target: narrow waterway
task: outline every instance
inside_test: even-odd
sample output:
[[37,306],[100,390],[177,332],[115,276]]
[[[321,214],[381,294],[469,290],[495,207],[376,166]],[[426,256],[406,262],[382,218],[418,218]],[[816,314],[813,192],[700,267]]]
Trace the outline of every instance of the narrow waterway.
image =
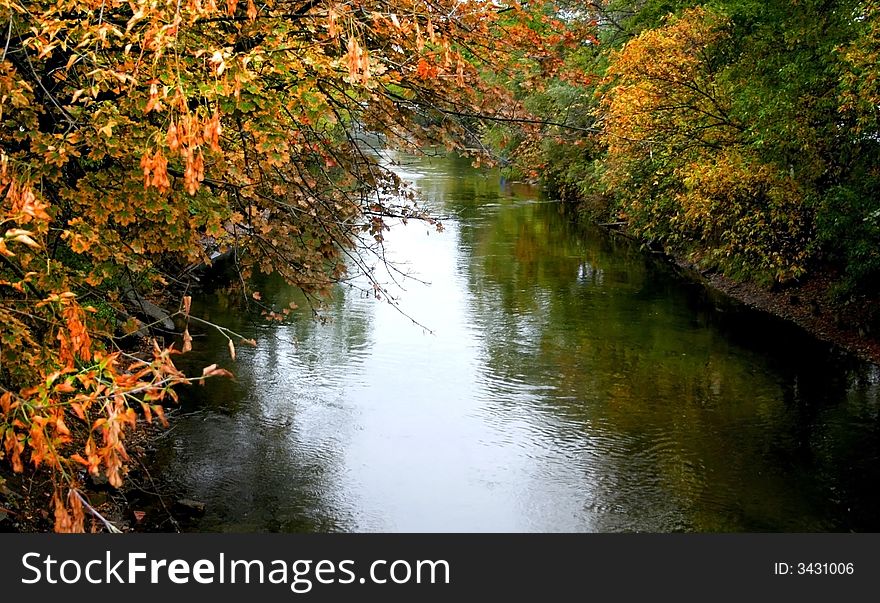
[[[258,340],[257,348],[239,347],[237,362],[230,362],[224,338],[205,330],[180,364],[194,371],[214,361],[235,371],[236,382],[217,380],[189,389],[172,428],[159,439],[158,486],[206,503],[206,515],[186,528],[203,531],[875,531],[880,530],[880,370],[842,356],[793,327],[731,303],[686,280],[627,241],[576,224],[534,188],[504,182],[497,172],[473,169],[465,159],[387,155],[445,222],[441,234],[417,224],[391,230],[387,240],[391,255],[422,281],[403,279],[399,304],[428,331],[391,306],[341,286],[327,310],[328,323],[315,322],[307,310],[297,310],[290,324],[268,323],[239,310],[221,290],[194,301],[193,312]],[[264,300],[283,308],[297,293],[272,280],[259,284]]]

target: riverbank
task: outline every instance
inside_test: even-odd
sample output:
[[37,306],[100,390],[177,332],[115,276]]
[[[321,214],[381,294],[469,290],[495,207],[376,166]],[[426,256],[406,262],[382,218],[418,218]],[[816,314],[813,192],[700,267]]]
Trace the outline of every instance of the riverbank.
[[[833,303],[831,293],[837,280],[836,275],[831,269],[817,270],[798,281],[783,286],[771,287],[753,282],[738,281],[713,270],[704,270],[696,263],[681,255],[658,251],[660,255],[685,277],[723,294],[755,310],[766,313],[795,324],[820,341],[832,344],[862,360],[880,365],[880,337],[871,330],[872,317],[880,316],[880,300],[863,297],[842,305]],[[638,242],[638,238],[625,232],[625,223],[599,224],[608,231]]]
[[698,273],[707,285],[753,308],[795,323],[820,340],[836,345],[863,360],[880,365],[880,339],[871,333],[868,318],[878,306],[878,300],[864,298],[844,306],[835,305],[829,301],[829,292],[833,284],[833,276],[827,272],[812,275],[796,285],[791,285],[779,290],[772,290],[758,284],[738,282],[717,273],[702,273],[688,261],[674,260],[683,269]]
[[836,346],[862,360],[880,365],[880,339],[871,329],[871,317],[880,313],[880,300],[865,297],[842,305],[833,303],[830,294],[836,281],[834,272],[829,269],[817,271],[795,283],[773,288],[753,282],[738,281],[717,272],[703,270],[696,263],[678,255],[664,254],[664,258],[678,269],[683,275],[723,294],[755,310],[767,313],[795,324],[819,340]]

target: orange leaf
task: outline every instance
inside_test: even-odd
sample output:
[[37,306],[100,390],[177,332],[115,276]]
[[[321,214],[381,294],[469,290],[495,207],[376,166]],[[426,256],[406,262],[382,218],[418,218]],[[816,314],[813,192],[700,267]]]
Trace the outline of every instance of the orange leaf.
[[168,427],[168,422],[165,416],[164,410],[161,405],[152,405],[152,409],[158,417],[160,422],[164,427]]
[[209,377],[218,376],[222,376],[233,377],[232,373],[226,369],[218,368],[218,364],[213,364],[204,368],[203,371],[202,378],[199,380],[200,384],[204,384],[204,379]]
[[83,465],[89,468],[90,464],[90,463],[78,453],[77,453],[70,455],[70,459]]
[[63,420],[63,418],[59,416],[55,422],[55,429],[58,434],[65,436],[69,436],[70,432]]
[[6,391],[4,394],[0,395],[0,410],[2,410],[3,414],[8,414],[11,408],[12,404],[12,396],[11,392]]
[[54,386],[54,391],[58,393],[70,393],[76,390],[70,383],[65,381],[59,383]]
[[416,74],[420,78],[424,80],[435,78],[439,72],[437,67],[429,63],[424,59],[420,59],[417,65]]
[[84,409],[82,405],[78,403],[70,403],[71,410],[75,413],[77,417],[84,421],[86,420]]

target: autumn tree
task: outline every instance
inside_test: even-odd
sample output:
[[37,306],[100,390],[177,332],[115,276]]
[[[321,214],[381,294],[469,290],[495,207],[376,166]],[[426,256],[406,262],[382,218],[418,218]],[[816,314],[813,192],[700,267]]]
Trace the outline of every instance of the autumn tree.
[[[3,237],[0,241],[0,355],[0,432],[4,455],[16,471],[49,466],[55,485],[56,530],[82,530],[84,500],[78,487],[84,471],[105,474],[118,486],[125,472],[124,436],[141,413],[149,420],[179,384],[225,372],[213,366],[191,379],[175,369],[171,349],[154,343],[152,359],[131,358],[119,346],[115,322],[125,314],[125,297],[182,281],[185,267],[208,261],[212,253],[233,250],[243,284],[253,270],[280,275],[312,296],[328,295],[332,285],[358,271],[369,275],[377,297],[384,295],[374,271],[383,259],[383,235],[391,220],[430,219],[393,173],[381,167],[359,133],[375,131],[396,145],[474,146],[481,118],[520,120],[520,103],[499,84],[523,56],[516,48],[537,38],[520,35],[519,23],[531,14],[519,6],[455,0],[268,0],[40,0],[32,2],[0,1],[2,49],[0,56],[0,184]],[[193,321],[186,302],[177,315]],[[72,449],[78,431],[83,449]],[[229,333],[231,352],[239,342]]]
[[564,116],[568,136],[550,138],[531,161],[551,188],[562,197],[575,198],[594,218],[627,225],[631,233],[731,276],[789,283],[821,265],[843,275],[843,292],[876,290],[880,283],[880,225],[877,206],[876,61],[877,2],[849,0],[787,2],[783,1],[717,0],[702,3],[685,0],[612,0],[588,3],[598,24],[597,46],[580,63],[593,80],[556,85],[523,101],[546,117]]
[[804,193],[785,167],[767,161],[748,147],[748,123],[734,111],[735,97],[722,80],[728,63],[725,54],[731,31],[727,18],[706,9],[690,9],[660,28],[646,30],[613,55],[606,76],[606,89],[599,110],[604,127],[602,137],[607,146],[605,185],[614,190],[636,233],[683,251],[691,251],[710,265],[721,266],[732,272],[764,274],[782,280],[802,273],[808,235],[803,207]]
[[591,136],[596,130],[593,117],[590,112],[594,85],[601,79],[602,43],[596,36],[605,13],[602,2],[563,1],[545,7],[543,11],[533,11],[529,19],[521,19],[517,24],[517,33],[524,41],[519,72],[503,80],[520,104],[522,115],[529,116],[528,120],[497,121],[485,130],[484,139],[502,159],[505,169],[514,177],[541,182],[550,194],[569,200],[588,194],[594,146]]

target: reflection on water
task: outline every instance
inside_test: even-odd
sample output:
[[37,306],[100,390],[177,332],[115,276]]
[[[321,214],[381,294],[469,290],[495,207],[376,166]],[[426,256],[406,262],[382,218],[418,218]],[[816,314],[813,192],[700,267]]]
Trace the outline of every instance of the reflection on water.
[[[464,159],[391,156],[401,174],[415,183],[435,211],[446,217],[442,234],[415,225],[391,230],[390,253],[430,285],[407,279],[400,293],[404,310],[432,330],[427,332],[390,306],[340,287],[323,325],[302,312],[291,325],[266,324],[231,307],[222,293],[206,295],[194,304],[194,312],[258,339],[257,349],[239,349],[239,361],[230,366],[223,338],[205,331],[185,363],[191,370],[217,361],[235,370],[236,383],[214,381],[192,391],[160,451],[161,475],[186,496],[207,502],[207,513],[194,529],[244,531],[876,531],[880,526],[880,431],[877,368],[842,357],[787,325],[750,312],[677,277],[671,269],[625,242],[576,225],[529,186],[504,183],[496,172],[473,170]],[[260,285],[265,299],[284,307],[296,294],[273,280]]]

